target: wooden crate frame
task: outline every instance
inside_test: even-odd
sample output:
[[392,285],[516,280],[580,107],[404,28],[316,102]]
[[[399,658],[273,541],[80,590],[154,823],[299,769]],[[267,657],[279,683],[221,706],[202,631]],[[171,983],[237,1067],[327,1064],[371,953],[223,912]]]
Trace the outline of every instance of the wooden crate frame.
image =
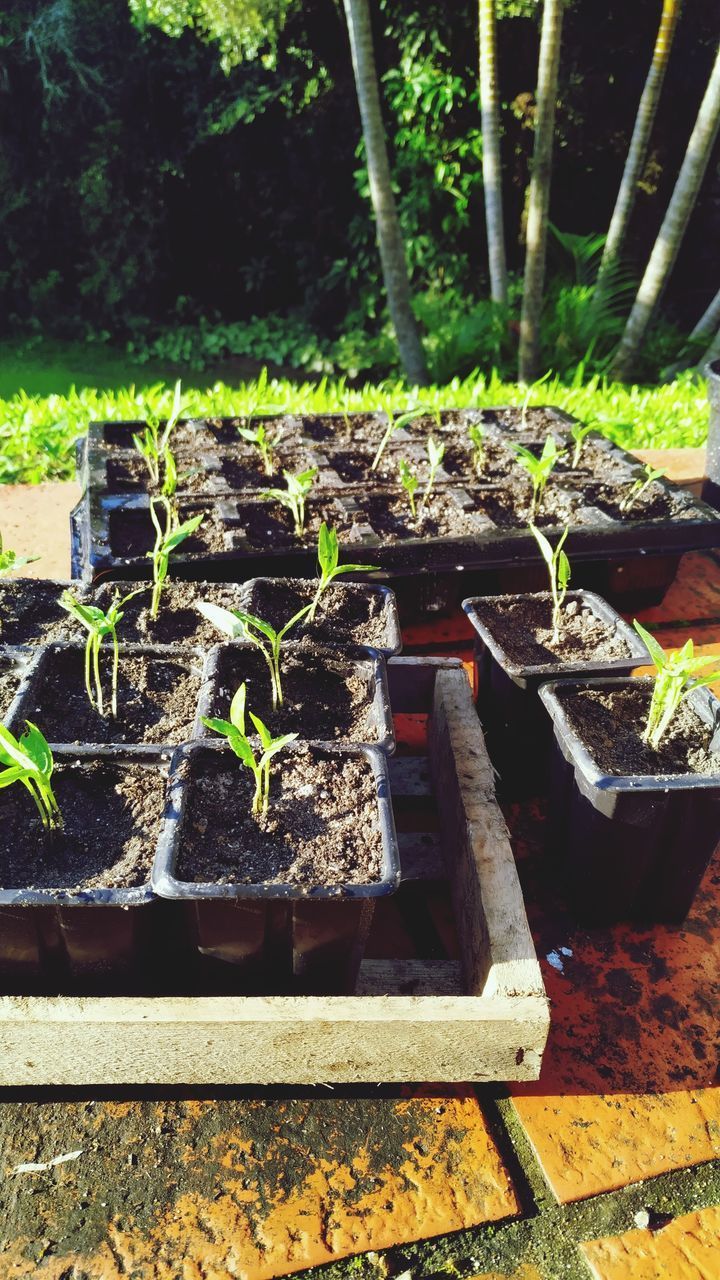
[[395,658],[388,664],[394,711],[430,714],[427,757],[399,757],[391,763],[393,795],[426,802],[434,792],[440,833],[401,834],[403,881],[449,879],[462,961],[366,960],[362,964],[357,994],[350,996],[0,996],[0,1085],[197,1084],[271,1084],[275,1083],[532,1080],[538,1077],[549,1028],[549,1008],[529,927],[506,826],[494,796],[493,776],[467,678],[460,663],[451,659]]

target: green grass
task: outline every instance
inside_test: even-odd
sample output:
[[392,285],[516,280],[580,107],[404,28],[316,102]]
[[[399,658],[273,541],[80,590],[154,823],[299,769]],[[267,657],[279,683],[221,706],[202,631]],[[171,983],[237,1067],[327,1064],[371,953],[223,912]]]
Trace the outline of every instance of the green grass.
[[[172,383],[182,370],[132,366],[127,357],[98,345],[39,344],[23,348],[15,344],[0,345],[0,483],[72,478],[74,471],[74,441],[94,419],[143,419],[148,406],[157,412],[169,409]],[[533,393],[531,403],[554,404],[593,424],[625,447],[676,447],[703,444],[707,433],[708,409],[704,384],[686,373],[671,383],[654,387],[627,386],[599,379],[546,382]],[[265,398],[268,405],[280,410],[314,412],[377,408],[390,389],[398,411],[419,401],[437,408],[521,404],[525,389],[492,375],[475,375],[415,393],[401,383],[349,389],[343,379],[301,383],[271,378]],[[183,381],[193,415],[229,415],[242,413],[253,383],[203,385],[203,376],[195,374]]]

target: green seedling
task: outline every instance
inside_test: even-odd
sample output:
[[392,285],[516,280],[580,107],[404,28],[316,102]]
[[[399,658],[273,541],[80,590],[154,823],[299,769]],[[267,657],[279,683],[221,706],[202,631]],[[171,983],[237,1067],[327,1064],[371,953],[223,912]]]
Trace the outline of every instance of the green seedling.
[[650,465],[646,465],[644,469],[644,474],[633,482],[628,492],[618,505],[621,511],[628,511],[634,505],[653,482],[663,477],[666,472],[662,469],[653,469]]
[[260,738],[262,753],[257,758],[246,734],[245,710],[246,706],[246,687],[244,682],[236,692],[230,707],[230,720],[203,717],[202,721],[205,726],[226,738],[229,745],[241,762],[254,773],[255,789],[252,805],[252,813],[257,816],[266,814],[269,806],[270,780],[270,764],[272,757],[289,744],[298,739],[298,734],[294,733],[274,738],[261,720],[250,711],[250,717]]
[[548,435],[545,440],[542,453],[538,459],[530,450],[514,442],[512,446],[516,453],[517,459],[529,475],[533,490],[530,515],[532,523],[540,507],[550,475],[560,459],[563,455],[563,451],[559,450],[554,436]]
[[[162,589],[168,572],[171,555],[183,541],[196,531],[202,522],[205,513],[201,513],[180,524],[177,509],[170,499],[165,496],[151,500],[150,513],[155,532],[155,543],[152,551],[147,553],[153,564],[153,589],[150,616],[153,621],[158,618]],[[159,515],[159,511],[163,511],[163,521]]]
[[560,638],[561,613],[571,575],[571,568],[569,560],[563,548],[569,532],[569,527],[565,528],[554,549],[543,533],[531,523],[529,527],[537,543],[548,569],[553,606],[552,622],[553,626],[553,643],[557,644]]
[[176,494],[178,483],[178,475],[175,457],[169,446],[166,446],[163,453],[164,467],[164,473],[162,489],[162,495],[167,498],[173,500]]
[[473,423],[468,426],[468,435],[472,448],[472,459],[475,470],[479,475],[482,471],[484,463],[485,439],[485,431],[481,424],[477,423]]
[[521,429],[524,433],[527,427],[527,413],[531,397],[534,391],[548,380],[552,374],[552,370],[548,370],[545,375],[535,381],[528,386],[522,403],[521,414]]
[[102,717],[105,713],[102,685],[100,674],[100,651],[104,640],[110,636],[113,651],[111,681],[111,716],[117,717],[117,693],[119,658],[117,627],[123,616],[123,606],[133,597],[143,592],[146,588],[139,588],[122,597],[117,589],[106,613],[97,606],[83,604],[67,589],[59,599],[60,606],[85,627],[88,633],[85,651],[85,685],[90,704]]
[[260,455],[266,475],[272,475],[274,471],[274,451],[280,440],[279,434],[271,439],[264,424],[260,423],[255,427],[239,427],[238,431],[241,437],[255,445]]
[[308,623],[314,621],[318,605],[323,595],[334,579],[341,575],[353,572],[358,573],[372,572],[377,570],[379,566],[352,564],[339,565],[339,542],[336,530],[328,528],[327,524],[323,521],[320,526],[318,538],[318,550],[317,555],[320,578],[307,618]]
[[574,447],[571,464],[572,469],[578,468],[581,460],[585,439],[593,429],[592,424],[584,425],[580,423],[574,423],[570,429],[570,434],[574,442]]
[[720,668],[696,675],[718,659],[714,656],[695,656],[693,640],[689,639],[679,651],[665,651],[656,639],[635,619],[634,628],[647,647],[656,669],[653,691],[643,739],[652,749],[657,750],[681,703],[694,689],[712,684],[720,679]]
[[18,740],[5,726],[0,725],[0,766],[4,766],[0,772],[0,789],[19,781],[26,788],[35,803],[44,829],[49,832],[62,828],[62,816],[51,784],[54,762],[47,740],[39,729],[32,722],[26,721],[26,730]]
[[431,411],[427,406],[419,405],[395,417],[391,400],[383,403],[382,411],[387,419],[387,426],[379,445],[371,465],[371,470],[377,470],[383,455],[393,435],[404,426],[418,418],[424,416]]
[[270,674],[273,710],[284,704],[281,679],[281,653],[283,641],[292,628],[308,614],[312,606],[307,604],[278,631],[265,621],[241,610],[229,610],[204,600],[197,605],[200,612],[224,634],[233,639],[249,640],[257,646],[264,658]]
[[242,415],[246,430],[250,429],[253,418],[260,413],[272,413],[272,408],[264,403],[268,385],[268,374],[267,367],[263,366],[257,380],[246,387],[244,394],[244,402]]
[[318,467],[311,467],[300,473],[294,474],[284,470],[283,474],[286,484],[286,490],[274,489],[263,490],[260,495],[263,499],[270,501],[276,501],[291,512],[294,523],[294,533],[300,538],[304,532],[306,510],[305,503],[318,471]]
[[171,412],[161,433],[160,420],[155,414],[148,414],[146,425],[142,433],[137,433],[132,436],[135,447],[145,461],[152,487],[158,487],[160,482],[160,461],[164,458],[173,431],[186,405],[181,401],[181,379],[175,385]]
[[437,443],[431,435],[427,442],[426,448],[428,457],[429,471],[427,482],[422,497],[420,505],[420,514],[424,513],[430,498],[435,481],[437,472],[442,463],[445,452],[445,444]]
[[0,534],[0,577],[6,576],[29,564],[37,561],[40,557],[25,557],[18,555],[15,551],[3,548],[2,536]]
[[419,481],[417,476],[406,461],[402,459],[398,461],[398,469],[400,482],[407,495],[413,521],[417,519],[417,512],[415,498],[415,494],[419,485]]

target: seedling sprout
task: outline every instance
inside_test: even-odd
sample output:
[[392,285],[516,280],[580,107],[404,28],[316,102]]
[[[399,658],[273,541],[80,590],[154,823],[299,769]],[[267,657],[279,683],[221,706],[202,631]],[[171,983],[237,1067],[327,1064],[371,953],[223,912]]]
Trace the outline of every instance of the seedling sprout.
[[445,452],[445,444],[437,443],[431,435],[426,444],[429,466],[429,474],[420,505],[420,513],[423,514],[429,501],[434,484],[437,472],[442,463]]
[[282,644],[289,631],[310,612],[311,605],[306,605],[297,613],[278,631],[265,621],[241,610],[229,610],[209,602],[204,601],[198,603],[197,607],[202,614],[222,632],[232,639],[249,640],[257,646],[265,659],[270,674],[273,710],[283,705],[283,699],[280,664]]
[[542,377],[536,380],[528,386],[523,400],[521,412],[521,430],[524,432],[527,426],[527,413],[531,397],[534,391],[548,380],[551,376],[553,370],[549,369]]
[[407,495],[413,521],[417,518],[417,512],[415,500],[415,494],[419,485],[419,481],[417,475],[410,467],[406,460],[398,460],[398,469],[400,482]]
[[[166,496],[150,500],[150,514],[156,534],[154,548],[148,555],[153,561],[153,590],[150,616],[153,621],[157,619],[159,610],[162,590],[169,568],[170,556],[184,540],[197,530],[204,518],[203,512],[180,524],[177,508]],[[164,528],[160,517],[159,510],[164,513]]]
[[181,379],[175,383],[172,409],[162,432],[160,432],[160,421],[155,414],[148,414],[146,425],[142,433],[136,433],[132,436],[134,445],[145,461],[152,487],[158,487],[160,482],[160,461],[164,458],[173,431],[185,406],[181,399]]
[[37,808],[44,830],[48,832],[56,831],[62,827],[62,816],[51,784],[54,762],[47,740],[39,729],[32,722],[26,721],[26,730],[18,740],[5,726],[0,725],[0,766],[5,766],[0,772],[0,789],[19,781],[27,789]]
[[619,510],[626,512],[636,503],[653,482],[659,479],[665,475],[664,469],[653,469],[650,465],[646,465],[644,469],[644,474],[634,481],[629,491],[619,504]]
[[371,465],[371,470],[377,470],[383,455],[392,436],[400,429],[412,421],[430,412],[427,406],[419,405],[395,417],[391,400],[387,400],[383,404],[382,410],[387,418],[387,425]]
[[60,606],[84,626],[88,633],[85,651],[85,685],[90,704],[102,717],[105,713],[102,684],[100,674],[100,651],[104,638],[111,637],[113,651],[111,685],[111,716],[117,717],[117,693],[119,658],[117,627],[123,616],[123,606],[136,595],[141,593],[146,588],[138,588],[121,598],[119,590],[115,590],[111,604],[105,614],[98,606],[83,604],[68,590],[64,591],[59,601]]
[[553,606],[552,620],[553,626],[553,643],[558,644],[560,637],[561,613],[571,575],[571,568],[569,560],[563,548],[569,532],[569,527],[565,528],[554,549],[543,533],[531,523],[529,527],[537,543],[548,569]]
[[286,482],[286,490],[274,489],[262,490],[260,497],[266,500],[276,501],[291,512],[294,523],[294,533],[300,538],[304,532],[306,511],[305,506],[306,500],[318,471],[318,467],[311,467],[300,473],[294,474],[284,470],[283,475]]
[[380,567],[356,564],[339,564],[339,542],[336,530],[328,528],[327,524],[323,521],[320,527],[318,539],[318,565],[320,572],[320,579],[307,618],[307,622],[313,622],[317,611],[318,605],[323,595],[334,579],[340,575],[352,572],[374,572]]
[[647,647],[656,669],[652,696],[642,740],[656,751],[669,728],[681,703],[694,689],[710,685],[720,680],[720,668],[716,667],[705,674],[694,674],[717,662],[717,656],[695,656],[693,639],[688,639],[681,650],[665,651],[654,636],[649,633],[638,621],[634,620],[634,628]]
[[246,706],[246,686],[243,682],[234,696],[229,711],[230,721],[203,717],[203,725],[226,738],[231,748],[243,764],[254,773],[255,789],[252,805],[252,814],[258,816],[266,814],[269,806],[270,778],[270,763],[273,756],[298,737],[297,733],[287,734],[275,739],[261,720],[250,711],[250,717],[260,738],[262,753],[257,758],[246,734],[245,710]]
[[255,427],[238,427],[239,434],[246,440],[255,445],[260,455],[266,475],[272,475],[274,471],[274,451],[280,439],[279,434],[271,438],[264,424],[260,423]]
[[24,557],[12,550],[3,548],[2,536],[0,534],[0,577],[8,576],[10,574],[29,564],[37,561],[40,558],[36,556],[30,557]]
[[479,475],[483,469],[484,461],[485,439],[485,432],[483,426],[478,423],[471,423],[468,427],[468,434],[472,447],[473,452],[472,456],[475,470]]
[[554,435],[548,435],[545,440],[542,453],[539,458],[528,449],[521,445],[516,443],[512,445],[516,453],[518,462],[527,472],[530,477],[533,489],[530,516],[533,522],[541,504],[549,478],[555,466],[563,455],[563,451],[559,450]]
[[593,424],[584,425],[580,423],[576,423],[571,426],[570,431],[571,436],[574,442],[574,447],[571,464],[572,469],[576,469],[579,465],[581,460],[585,439],[593,429]]

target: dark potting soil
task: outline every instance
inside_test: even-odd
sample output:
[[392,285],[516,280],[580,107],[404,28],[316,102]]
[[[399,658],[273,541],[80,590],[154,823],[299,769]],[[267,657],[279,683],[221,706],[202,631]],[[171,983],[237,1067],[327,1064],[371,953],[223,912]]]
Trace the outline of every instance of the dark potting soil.
[[518,467],[504,478],[501,485],[495,488],[488,487],[477,491],[478,507],[501,529],[526,527],[531,520],[540,527],[563,527],[568,524],[588,523],[583,520],[583,500],[579,494],[550,479],[537,510],[532,512],[532,486],[526,474]]
[[336,530],[341,537],[343,533],[347,535],[351,527],[351,521],[333,496],[326,497],[316,489],[306,505],[305,529],[301,539],[295,534],[293,518],[289,511],[276,502],[238,503],[240,527],[251,545],[266,548],[305,544],[316,545],[320,526],[323,521]]
[[0,720],[5,716],[18,689],[21,677],[21,669],[18,665],[0,657]]
[[[365,645],[381,648],[390,646],[391,638],[389,631],[391,613],[386,597],[357,585],[335,582],[323,593],[313,622],[301,621],[289,638],[308,638],[317,643]],[[244,608],[250,613],[268,622],[277,630],[314,598],[316,587],[315,581],[299,579],[277,579],[272,581],[257,581],[244,591]]]
[[273,761],[268,815],[255,817],[250,813],[254,786],[252,773],[226,752],[204,752],[196,761],[190,786],[176,874],[180,880],[204,883],[284,883],[308,888],[373,883],[382,876],[382,844],[375,781],[369,761],[363,756],[332,755],[308,746],[277,755]]
[[[488,521],[484,526],[482,516],[472,511],[465,511],[441,490],[434,490],[425,509],[421,510],[420,491],[416,493],[416,518],[413,519],[407,498],[403,495],[388,494],[368,497],[361,505],[368,523],[387,542],[424,538],[473,538],[490,528]],[[367,554],[372,555],[371,547]]]
[[591,609],[575,599],[567,599],[563,606],[559,642],[553,642],[552,600],[549,594],[544,593],[530,597],[486,599],[476,605],[477,616],[488,628],[513,664],[524,666],[587,662],[598,663],[630,657],[630,651],[625,641],[611,625],[596,616]]
[[[268,475],[257,452],[244,443],[235,448],[229,446],[220,453],[216,449],[207,451],[202,455],[189,456],[178,461],[178,492],[202,496],[247,489],[258,490],[282,483],[282,468],[294,472],[301,471],[313,463],[309,451],[279,447],[274,456],[275,464],[273,473]],[[107,464],[108,491],[115,493],[139,493],[157,490],[150,482],[147,468],[141,457],[110,457]]]
[[143,587],[142,594],[135,596],[123,606],[118,632],[121,643],[141,643],[151,645],[179,644],[209,648],[227,638],[196,609],[198,602],[205,601],[230,609],[241,607],[240,586],[232,583],[194,582],[175,579],[166,579],[162,592],[159,612],[156,621],[150,618],[152,583],[133,582],[105,583],[91,589],[88,600],[107,611],[117,587],[122,595]]
[[653,775],[659,777],[693,773],[704,776],[720,776],[720,753],[710,753],[711,729],[705,725],[686,700],[682,703],[657,752],[641,741],[651,698],[651,687],[639,681],[637,687],[607,690],[556,691],[573,729],[585,744],[592,757],[603,772],[615,776]]
[[[191,738],[201,680],[200,660],[191,655],[185,660],[144,655],[120,655],[118,684],[118,715],[116,721],[108,714],[101,716],[90,705],[84,683],[84,654],[82,646],[50,652],[48,664],[23,709],[23,717],[37,723],[49,741],[56,743],[116,743],[156,745],[181,743]],[[101,649],[101,676],[109,713],[112,653],[110,644]]]
[[32,645],[77,637],[81,629],[57,603],[64,586],[49,580],[17,579],[6,579],[0,582],[0,644],[17,645]]
[[373,688],[371,684],[371,669],[368,663],[353,663],[343,658],[316,654],[302,646],[301,652],[286,650],[281,658],[283,704],[274,709],[272,705],[270,677],[267,665],[257,649],[226,645],[219,656],[218,677],[211,715],[228,720],[231,700],[242,682],[247,684],[247,712],[252,712],[264,722],[275,737],[285,733],[297,733],[305,739],[369,743],[378,741],[378,732],[373,713]]
[[633,483],[633,477],[629,476],[625,484],[589,483],[584,487],[588,502],[616,520],[627,522],[652,519],[683,518],[683,511],[687,505],[682,495],[674,496],[657,483],[653,483],[626,508],[620,506],[629,493]]
[[98,888],[132,888],[148,883],[164,810],[166,779],[161,767],[118,762],[90,761],[81,766],[57,763],[52,780],[63,820],[63,829],[48,838],[43,832],[35,807],[24,787],[11,787],[0,791],[0,888],[5,889],[35,888],[77,891]]
[[[113,555],[120,557],[145,558],[154,545],[155,534],[148,508],[114,508],[109,515],[110,542]],[[180,555],[225,551],[225,523],[221,520],[217,510],[217,500],[209,498],[205,504],[196,501],[190,505],[179,504],[181,523],[200,513],[204,512],[204,519],[198,530],[179,545],[175,554]]]

